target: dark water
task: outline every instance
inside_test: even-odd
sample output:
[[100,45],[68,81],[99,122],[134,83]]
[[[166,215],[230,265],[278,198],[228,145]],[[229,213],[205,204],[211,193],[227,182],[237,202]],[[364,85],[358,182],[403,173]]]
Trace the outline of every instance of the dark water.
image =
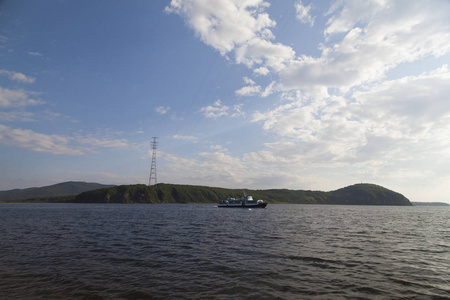
[[0,298],[45,299],[316,299],[450,299],[450,208],[428,207],[322,206],[292,205],[270,205],[265,209],[224,209],[209,205],[127,205],[39,204],[0,204]]

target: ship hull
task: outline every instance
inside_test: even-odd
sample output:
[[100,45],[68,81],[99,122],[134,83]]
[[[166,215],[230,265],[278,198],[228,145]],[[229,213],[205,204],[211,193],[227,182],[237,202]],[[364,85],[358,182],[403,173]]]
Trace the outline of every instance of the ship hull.
[[229,208],[265,208],[267,205],[267,203],[259,203],[255,205],[249,205],[245,204],[241,205],[225,204],[219,204],[218,207]]

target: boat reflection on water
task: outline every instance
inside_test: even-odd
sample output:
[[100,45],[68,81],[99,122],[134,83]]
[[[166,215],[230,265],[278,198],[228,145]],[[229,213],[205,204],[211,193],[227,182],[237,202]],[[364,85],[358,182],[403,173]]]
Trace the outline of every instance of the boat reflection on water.
[[243,190],[243,196],[239,199],[232,198],[228,198],[224,199],[219,202],[218,207],[226,207],[233,208],[231,207],[251,208],[264,208],[267,206],[267,202],[263,200],[254,200],[252,196],[246,195],[246,194]]

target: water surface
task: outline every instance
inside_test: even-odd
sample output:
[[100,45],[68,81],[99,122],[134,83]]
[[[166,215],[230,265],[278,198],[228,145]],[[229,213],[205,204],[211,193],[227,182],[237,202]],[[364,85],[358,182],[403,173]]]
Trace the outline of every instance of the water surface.
[[321,206],[311,205],[270,205],[265,209],[236,209],[218,208],[214,205],[186,205],[172,204],[150,205],[80,204],[0,204],[0,298],[49,299],[226,299],[234,298],[259,299],[450,299],[450,208],[440,207]]

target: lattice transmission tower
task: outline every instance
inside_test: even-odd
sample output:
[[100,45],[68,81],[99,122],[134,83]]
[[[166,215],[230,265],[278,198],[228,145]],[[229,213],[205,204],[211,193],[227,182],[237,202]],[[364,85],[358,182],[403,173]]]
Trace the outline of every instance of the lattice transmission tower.
[[152,152],[152,158],[150,174],[149,179],[149,186],[153,185],[157,185],[157,180],[156,161],[156,152],[158,143],[157,139],[159,139],[157,137],[153,137],[153,141],[151,142]]

